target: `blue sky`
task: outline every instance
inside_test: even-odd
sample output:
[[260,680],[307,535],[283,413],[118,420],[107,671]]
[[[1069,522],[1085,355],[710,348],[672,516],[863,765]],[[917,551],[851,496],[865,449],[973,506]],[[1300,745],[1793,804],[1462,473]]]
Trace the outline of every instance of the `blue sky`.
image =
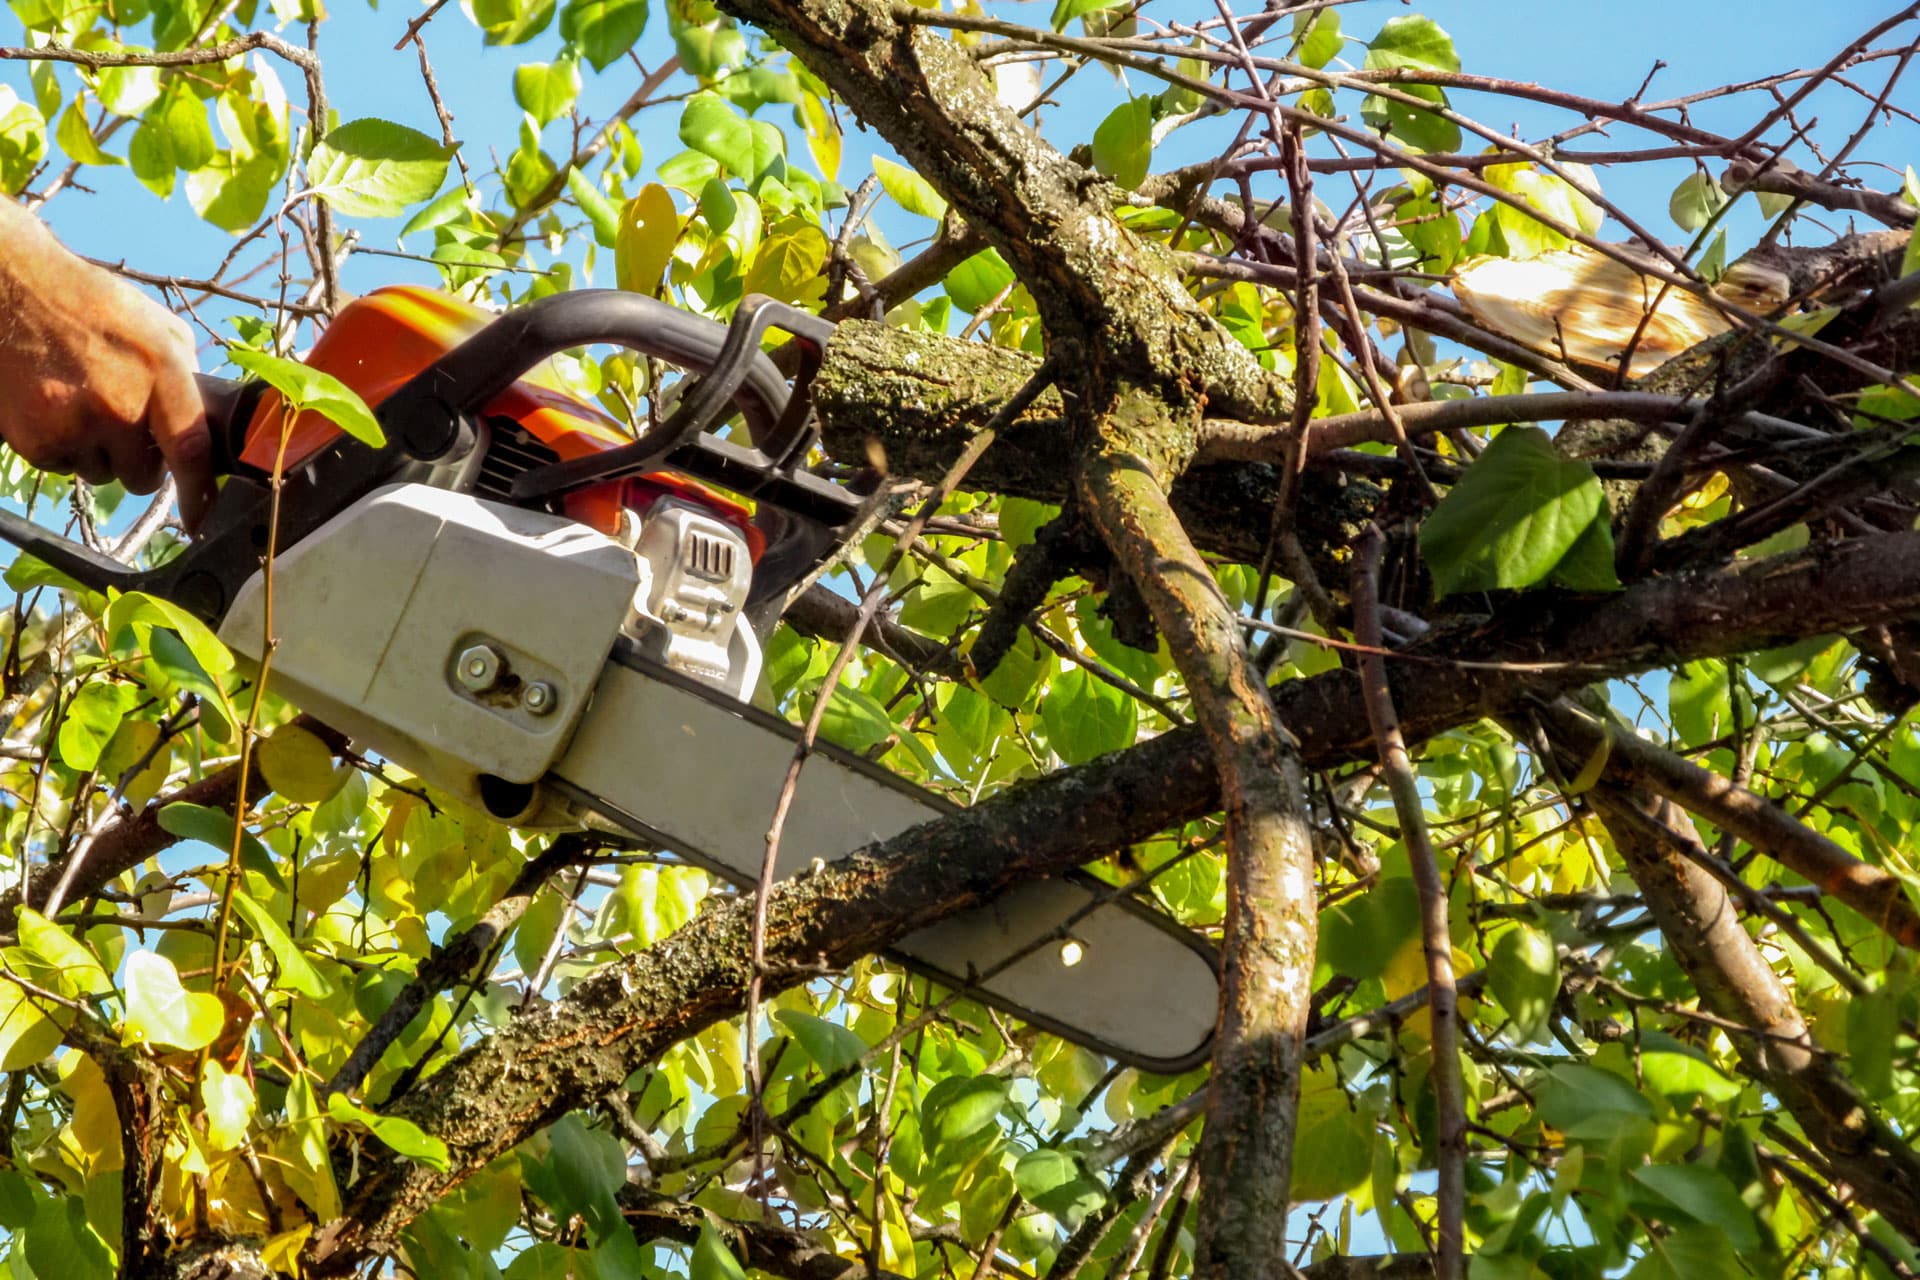
[[[1487,0],[1434,0],[1410,7],[1394,0],[1366,0],[1340,8],[1345,31],[1367,35],[1390,17],[1416,10],[1432,16],[1452,33],[1467,71],[1539,82],[1601,98],[1621,98],[1638,87],[1658,56],[1668,62],[1647,96],[1653,99],[1820,62],[1886,13],[1891,6],[1850,0],[1811,5],[1775,0],[1616,0],[1604,6],[1562,0],[1492,3]],[[180,194],[161,205],[121,170],[86,172],[97,193],[66,192],[47,212],[62,235],[80,251],[164,273],[204,275],[224,252],[230,238],[198,221]],[[390,3],[377,11],[356,0],[335,0],[320,39],[329,93],[341,120],[380,115],[432,133],[438,131],[412,50],[397,54],[391,46],[422,5]],[[525,46],[485,49],[478,33],[452,3],[425,29],[428,47],[472,164],[484,168],[490,146],[503,156],[513,147],[520,114],[509,93],[511,70],[522,61],[550,59],[560,46],[554,30]],[[1664,216],[1666,193],[1688,170],[1678,161],[1628,177],[1607,175],[1608,192],[1646,217],[1655,229],[1681,238]],[[1534,137],[1566,125],[1568,116],[1516,102],[1458,94],[1455,105],[1493,125],[1515,124]],[[624,62],[597,76],[588,71],[581,109],[600,119],[629,94],[637,73]],[[634,121],[651,166],[679,151],[676,105],[666,103]],[[1859,154],[1899,167],[1920,158],[1920,128],[1877,126]],[[388,259],[361,258],[349,267],[348,283],[361,291],[387,281],[430,279],[430,269]],[[1817,99],[1823,137],[1845,136],[1862,117],[1862,100],[1835,89]],[[1738,130],[1765,106],[1751,95],[1699,108],[1694,119],[1707,126]],[[637,52],[650,67],[670,53],[662,0],[655,0],[653,21]],[[1116,99],[1101,73],[1082,73],[1086,91],[1065,109],[1103,109]],[[1197,129],[1156,156],[1156,165],[1198,158],[1211,137]],[[850,134],[843,174],[850,186],[864,170],[872,135]],[[996,4],[996,11],[1026,22],[1044,23],[1052,0]],[[925,221],[883,214],[882,226],[898,243],[925,232]],[[400,222],[365,223],[372,244],[390,247]],[[565,121],[548,126],[548,151],[565,152]],[[1863,69],[1861,84],[1876,92],[1889,63]],[[1732,224],[1736,253],[1758,224],[1736,220]],[[23,64],[9,62],[0,77],[25,89]],[[282,77],[296,103],[303,93],[290,67]],[[1897,188],[1896,171],[1873,174],[1875,186]],[[1645,140],[1632,129],[1614,130],[1622,146]],[[1896,100],[1920,109],[1920,90],[1905,90]],[[774,106],[762,114],[786,125],[787,108]],[[1068,128],[1077,140],[1091,132],[1092,120]],[[1139,93],[1158,89],[1137,76],[1130,86]],[[1213,7],[1191,0],[1195,17]],[[425,248],[424,233],[409,248]]]

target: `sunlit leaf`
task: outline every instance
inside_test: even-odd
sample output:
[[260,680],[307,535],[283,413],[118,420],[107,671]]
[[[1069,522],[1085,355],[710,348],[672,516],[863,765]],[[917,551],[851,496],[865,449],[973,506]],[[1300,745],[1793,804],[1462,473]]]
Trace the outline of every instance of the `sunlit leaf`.
[[122,1044],[151,1044],[191,1050],[209,1045],[220,1032],[226,1017],[218,997],[186,990],[173,964],[162,956],[145,950],[134,952],[127,958],[124,987],[126,1012],[122,1030]]
[[327,133],[315,147],[307,165],[310,184],[315,193],[345,215],[370,217],[393,217],[434,196],[445,179],[453,149],[409,127],[376,118],[365,118],[338,126]]

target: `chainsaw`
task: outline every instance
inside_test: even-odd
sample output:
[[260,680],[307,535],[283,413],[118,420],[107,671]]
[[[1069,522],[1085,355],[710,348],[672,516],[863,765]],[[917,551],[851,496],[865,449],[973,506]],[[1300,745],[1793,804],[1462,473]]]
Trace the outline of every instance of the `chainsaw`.
[[[528,829],[608,828],[680,855],[743,887],[758,882],[772,810],[800,736],[791,724],[752,705],[765,635],[787,600],[861,525],[874,499],[806,468],[817,435],[807,391],[834,327],[812,315],[756,295],[725,325],[633,293],[588,290],[555,295],[496,316],[432,290],[399,285],[351,301],[322,334],[306,361],[350,386],[374,409],[387,438],[378,448],[352,438],[314,410],[295,413],[266,385],[200,378],[223,484],[198,537],[162,566],[137,570],[2,511],[0,536],[92,590],[140,591],[164,598],[207,622],[244,663],[260,664],[271,609],[274,689],[359,744],[501,822]],[[898,942],[894,959],[1040,1027],[1122,1061],[1166,1073],[1205,1057],[1218,999],[1212,949],[1137,898],[1076,875],[1029,884]],[[801,772],[778,853],[780,878],[954,811],[954,804],[860,757],[819,744]],[[590,344],[616,344],[685,372],[671,410],[631,433],[550,376],[550,356]],[[788,335],[802,366],[791,386],[762,348],[773,329]],[[270,585],[262,561],[272,518],[277,548]],[[270,478],[283,471],[276,517]],[[745,435],[720,429],[737,415]]]

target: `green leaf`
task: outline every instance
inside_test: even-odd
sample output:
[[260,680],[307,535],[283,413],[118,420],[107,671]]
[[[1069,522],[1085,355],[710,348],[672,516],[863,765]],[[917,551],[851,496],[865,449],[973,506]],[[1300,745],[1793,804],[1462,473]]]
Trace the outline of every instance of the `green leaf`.
[[1553,585],[1581,593],[1599,593],[1615,591],[1621,588],[1615,567],[1616,555],[1608,513],[1603,507],[1548,576],[1548,581]]
[[173,963],[157,953],[141,950],[127,956],[124,987],[125,1015],[121,1037],[123,1045],[156,1044],[190,1051],[211,1044],[224,1025],[225,1015],[220,999],[212,995],[188,991],[182,984]]
[[1418,15],[1402,15],[1386,22],[1370,44],[1364,66],[1370,69],[1403,67],[1433,69],[1451,72],[1459,72],[1460,62],[1451,36],[1431,19]]
[[1747,1253],[1759,1248],[1759,1237],[1751,1210],[1744,1204],[1732,1183],[1717,1170],[1698,1164],[1672,1165],[1655,1164],[1632,1170],[1632,1179],[1703,1225],[1717,1227],[1724,1232],[1736,1251]]
[[1722,661],[1707,660],[1684,664],[1668,683],[1669,719],[1684,741],[1691,744],[1709,742],[1732,723],[1731,685],[1727,665]]
[[1294,1167],[1292,1172],[1291,1199],[1294,1203],[1328,1199],[1346,1193],[1367,1182],[1372,1172],[1374,1147],[1378,1135],[1371,1119],[1355,1110],[1339,1080],[1329,1071],[1311,1070],[1303,1074],[1297,1111]]
[[1727,241],[1727,232],[1722,228],[1716,234],[1698,262],[1698,269],[1703,277],[1710,282],[1717,283],[1724,277],[1726,269]]
[[136,129],[128,144],[128,165],[135,178],[156,195],[165,200],[170,196],[174,186],[177,167],[163,118],[157,114],[147,116]]
[[76,100],[62,113],[56,131],[56,142],[67,156],[77,163],[90,166],[111,166],[125,163],[121,158],[110,154],[101,149],[86,118],[80,101]]
[[62,1038],[62,1028],[38,1008],[31,997],[16,984],[0,976],[0,1071],[12,1072],[25,1069],[42,1061],[58,1047]]
[[92,771],[98,764],[101,754],[118,729],[124,717],[140,699],[139,691],[132,686],[104,681],[93,681],[84,686],[63,709],[57,740],[60,758],[68,767],[80,772]]
[[18,1231],[30,1225],[37,1204],[42,1197],[38,1194],[36,1184],[18,1171],[8,1170],[0,1173],[0,1226],[10,1231]]
[[1607,1139],[1647,1125],[1653,1112],[1650,1104],[1629,1081],[1602,1068],[1565,1062],[1546,1070],[1537,1088],[1538,1114],[1544,1122],[1575,1138]]
[[526,42],[543,32],[551,22],[555,11],[555,0],[470,0],[470,10],[476,24],[483,30],[485,43],[490,46],[510,46]]
[[902,624],[928,635],[938,637],[954,634],[980,603],[970,588],[938,566],[929,564],[918,569],[915,580],[904,596],[899,616]]
[[856,1063],[867,1050],[866,1043],[850,1028],[795,1010],[783,1010],[774,1013],[774,1019],[784,1027],[810,1059],[826,1074],[830,1075]]
[[1319,958],[1341,974],[1362,982],[1382,975],[1405,940],[1417,933],[1419,914],[1418,893],[1410,877],[1402,875],[1382,879],[1370,889],[1320,911]]
[[1330,9],[1323,9],[1311,15],[1298,15],[1295,20],[1296,50],[1295,57],[1302,64],[1315,69],[1323,68],[1337,56],[1344,44],[1339,13]]
[[1625,1280],[1746,1280],[1752,1274],[1744,1267],[1724,1234],[1711,1228],[1684,1224],[1664,1234],[1649,1233],[1644,1254],[1627,1275]]
[[1893,1093],[1894,1029],[1899,1025],[1899,998],[1896,992],[1884,988],[1851,997],[1846,1008],[1847,1054],[1852,1078],[1872,1097],[1885,1098]]
[[[175,802],[162,807],[157,820],[163,830],[182,839],[197,841],[218,850],[229,850],[233,839],[234,817],[230,812],[186,802]],[[286,883],[271,853],[252,832],[242,832],[241,866],[244,870],[258,873],[276,888],[285,889]]]
[[464,186],[455,185],[415,213],[401,229],[400,236],[405,237],[418,231],[446,225],[467,216],[469,193]]
[[694,95],[683,112],[679,127],[679,138],[684,144],[716,161],[737,177],[749,182],[758,177],[784,155],[784,143],[778,130],[762,122],[748,121],[726,100],[710,91]]
[[1077,765],[1133,744],[1137,728],[1137,704],[1128,694],[1076,666],[1055,679],[1042,699],[1040,709],[1050,745],[1066,764]]
[[1700,231],[1727,202],[1727,197],[1716,181],[1708,173],[1696,171],[1684,179],[1675,189],[1670,198],[1669,207],[1672,218],[1684,231],[1693,232]]
[[904,209],[911,213],[934,219],[942,217],[947,209],[947,202],[926,179],[913,170],[877,154],[874,158],[874,171],[883,189]]
[[1091,141],[1095,168],[1111,177],[1124,189],[1133,190],[1143,182],[1149,170],[1153,145],[1152,128],[1152,98],[1135,98],[1114,108],[1095,130]]
[[329,1094],[327,1101],[327,1115],[338,1123],[363,1128],[399,1155],[443,1173],[450,1167],[447,1146],[442,1140],[426,1133],[413,1123],[400,1117],[378,1114],[350,1102],[342,1092]]
[[20,193],[39,166],[46,148],[46,121],[36,105],[21,100],[12,87],[0,83],[0,188],[10,195]]
[[690,74],[703,81],[710,81],[719,77],[722,73],[743,63],[750,56],[745,39],[737,28],[728,21],[715,24],[681,26],[674,33],[675,44],[683,65]]
[[350,216],[391,217],[402,215],[408,207],[431,199],[443,184],[454,150],[414,129],[378,118],[364,118],[333,128],[315,146],[307,164],[309,182],[314,192],[339,212]]
[[596,243],[602,248],[617,249],[620,220],[620,211],[578,167],[568,169],[566,181],[569,191],[584,214],[588,217]]
[[237,366],[271,386],[298,410],[310,410],[321,414],[355,439],[373,448],[382,447],[387,441],[381,426],[362,398],[333,375],[300,362],[238,347],[229,349],[228,356]]
[[560,15],[560,30],[563,38],[580,51],[598,73],[626,54],[645,29],[649,14],[648,0],[569,0]]
[[1466,591],[1525,588],[1542,582],[1565,559],[1595,520],[1605,518],[1605,498],[1596,475],[1586,463],[1561,459],[1544,431],[1527,425],[1507,427],[1475,461],[1424,522],[1418,537],[1439,597]]
[[1717,1104],[1729,1102],[1741,1093],[1743,1086],[1720,1071],[1700,1049],[1657,1033],[1650,1032],[1643,1035],[1640,1059],[1641,1073],[1647,1087],[1677,1101],[1691,1102],[1696,1097]]
[[703,1222],[691,1258],[689,1269],[690,1280],[747,1280],[746,1274],[718,1232],[711,1224]]
[[1076,19],[1083,18],[1088,14],[1119,7],[1130,0],[1057,0],[1052,19],[1052,26],[1055,31],[1063,31],[1069,23]]
[[548,1128],[522,1155],[522,1169],[528,1186],[562,1218],[577,1216],[584,1218],[596,1236],[603,1236],[622,1227],[623,1219],[614,1195],[626,1181],[625,1150],[613,1136],[585,1124],[577,1113],[570,1113]]
[[218,1151],[232,1150],[245,1139],[255,1113],[256,1101],[254,1090],[243,1075],[228,1073],[218,1061],[208,1060],[200,1086],[200,1093],[207,1120],[206,1139],[209,1146]]
[[1010,1087],[1006,1080],[995,1076],[951,1077],[942,1080],[929,1090],[922,1107],[922,1128],[940,1143],[952,1143],[967,1138],[993,1124],[1002,1106],[1006,1105]]
[[1106,1201],[1106,1189],[1102,1183],[1085,1173],[1072,1155],[1055,1149],[1043,1148],[1019,1157],[1013,1172],[1014,1181],[1022,1196],[1037,1207],[1069,1224],[1073,1224]]
[[1012,284],[1015,278],[1013,271],[996,250],[986,249],[966,259],[950,271],[944,281],[944,289],[956,307],[965,312],[973,313],[988,305]]
[[[1462,135],[1458,125],[1442,116],[1411,104],[1375,94],[1366,96],[1361,105],[1362,118],[1367,124],[1415,152],[1456,152],[1462,144]],[[1443,91],[1436,86],[1411,84],[1396,87],[1405,95],[1445,106],[1447,101]]]
[[21,907],[17,915],[18,947],[10,950],[8,958],[9,967],[26,970],[24,976],[38,985],[64,993],[97,996],[109,995],[114,989],[112,979],[91,950],[78,941],[63,927],[30,908]]
[[530,976],[537,973],[557,931],[563,925],[568,909],[566,901],[557,891],[549,889],[536,894],[515,928],[513,946],[515,959],[524,973]]
[[233,895],[233,906],[273,957],[280,970],[280,984],[315,999],[325,999],[333,994],[333,984],[314,966],[276,918],[244,892],[236,889]]
[[[187,172],[186,191],[188,201],[198,216],[212,225],[231,232],[243,232],[259,220],[284,173],[284,166],[276,161],[256,159],[244,160],[231,152],[221,152],[204,165]],[[176,165],[180,158],[176,154],[173,158]]]
[[551,62],[523,64],[514,71],[513,92],[516,103],[543,126],[566,113],[577,98],[582,84],[578,62],[572,57],[563,56]]
[[821,736],[848,750],[859,752],[875,747],[894,733],[895,728],[884,706],[869,694],[842,683],[834,688],[821,724]]
[[36,1277],[58,1277],[62,1280],[110,1280],[116,1270],[112,1252],[88,1221],[84,1200],[77,1196],[55,1196],[38,1202],[31,1225],[21,1235],[25,1260]]
[[1561,981],[1557,951],[1549,934],[1521,923],[1501,933],[1490,952],[1488,986],[1511,1018],[1516,1039],[1523,1043],[1539,1040],[1543,1036]]
[[[156,66],[135,66],[103,68],[95,75],[96,93],[103,106],[117,115],[130,118],[141,116],[162,95],[160,73]],[[142,52],[138,48],[128,47],[126,52]]]

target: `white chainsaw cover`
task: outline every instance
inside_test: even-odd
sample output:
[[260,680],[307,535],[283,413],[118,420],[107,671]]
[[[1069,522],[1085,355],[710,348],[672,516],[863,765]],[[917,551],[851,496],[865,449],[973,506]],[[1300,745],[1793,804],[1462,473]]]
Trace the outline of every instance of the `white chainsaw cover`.
[[[612,539],[558,515],[527,511],[424,485],[403,483],[373,492],[277,558],[274,567],[273,631],[278,638],[269,676],[274,690],[382,756],[475,805],[481,805],[477,778],[487,773],[514,783],[536,783],[565,749],[633,601],[639,577],[633,553]],[[243,588],[220,628],[220,636],[238,655],[257,664],[263,651],[265,579],[258,573]],[[489,645],[505,659],[504,677],[493,690],[474,693],[454,678],[457,655],[477,644]],[[532,681],[545,681],[557,695],[544,715],[527,709],[520,695]]]

